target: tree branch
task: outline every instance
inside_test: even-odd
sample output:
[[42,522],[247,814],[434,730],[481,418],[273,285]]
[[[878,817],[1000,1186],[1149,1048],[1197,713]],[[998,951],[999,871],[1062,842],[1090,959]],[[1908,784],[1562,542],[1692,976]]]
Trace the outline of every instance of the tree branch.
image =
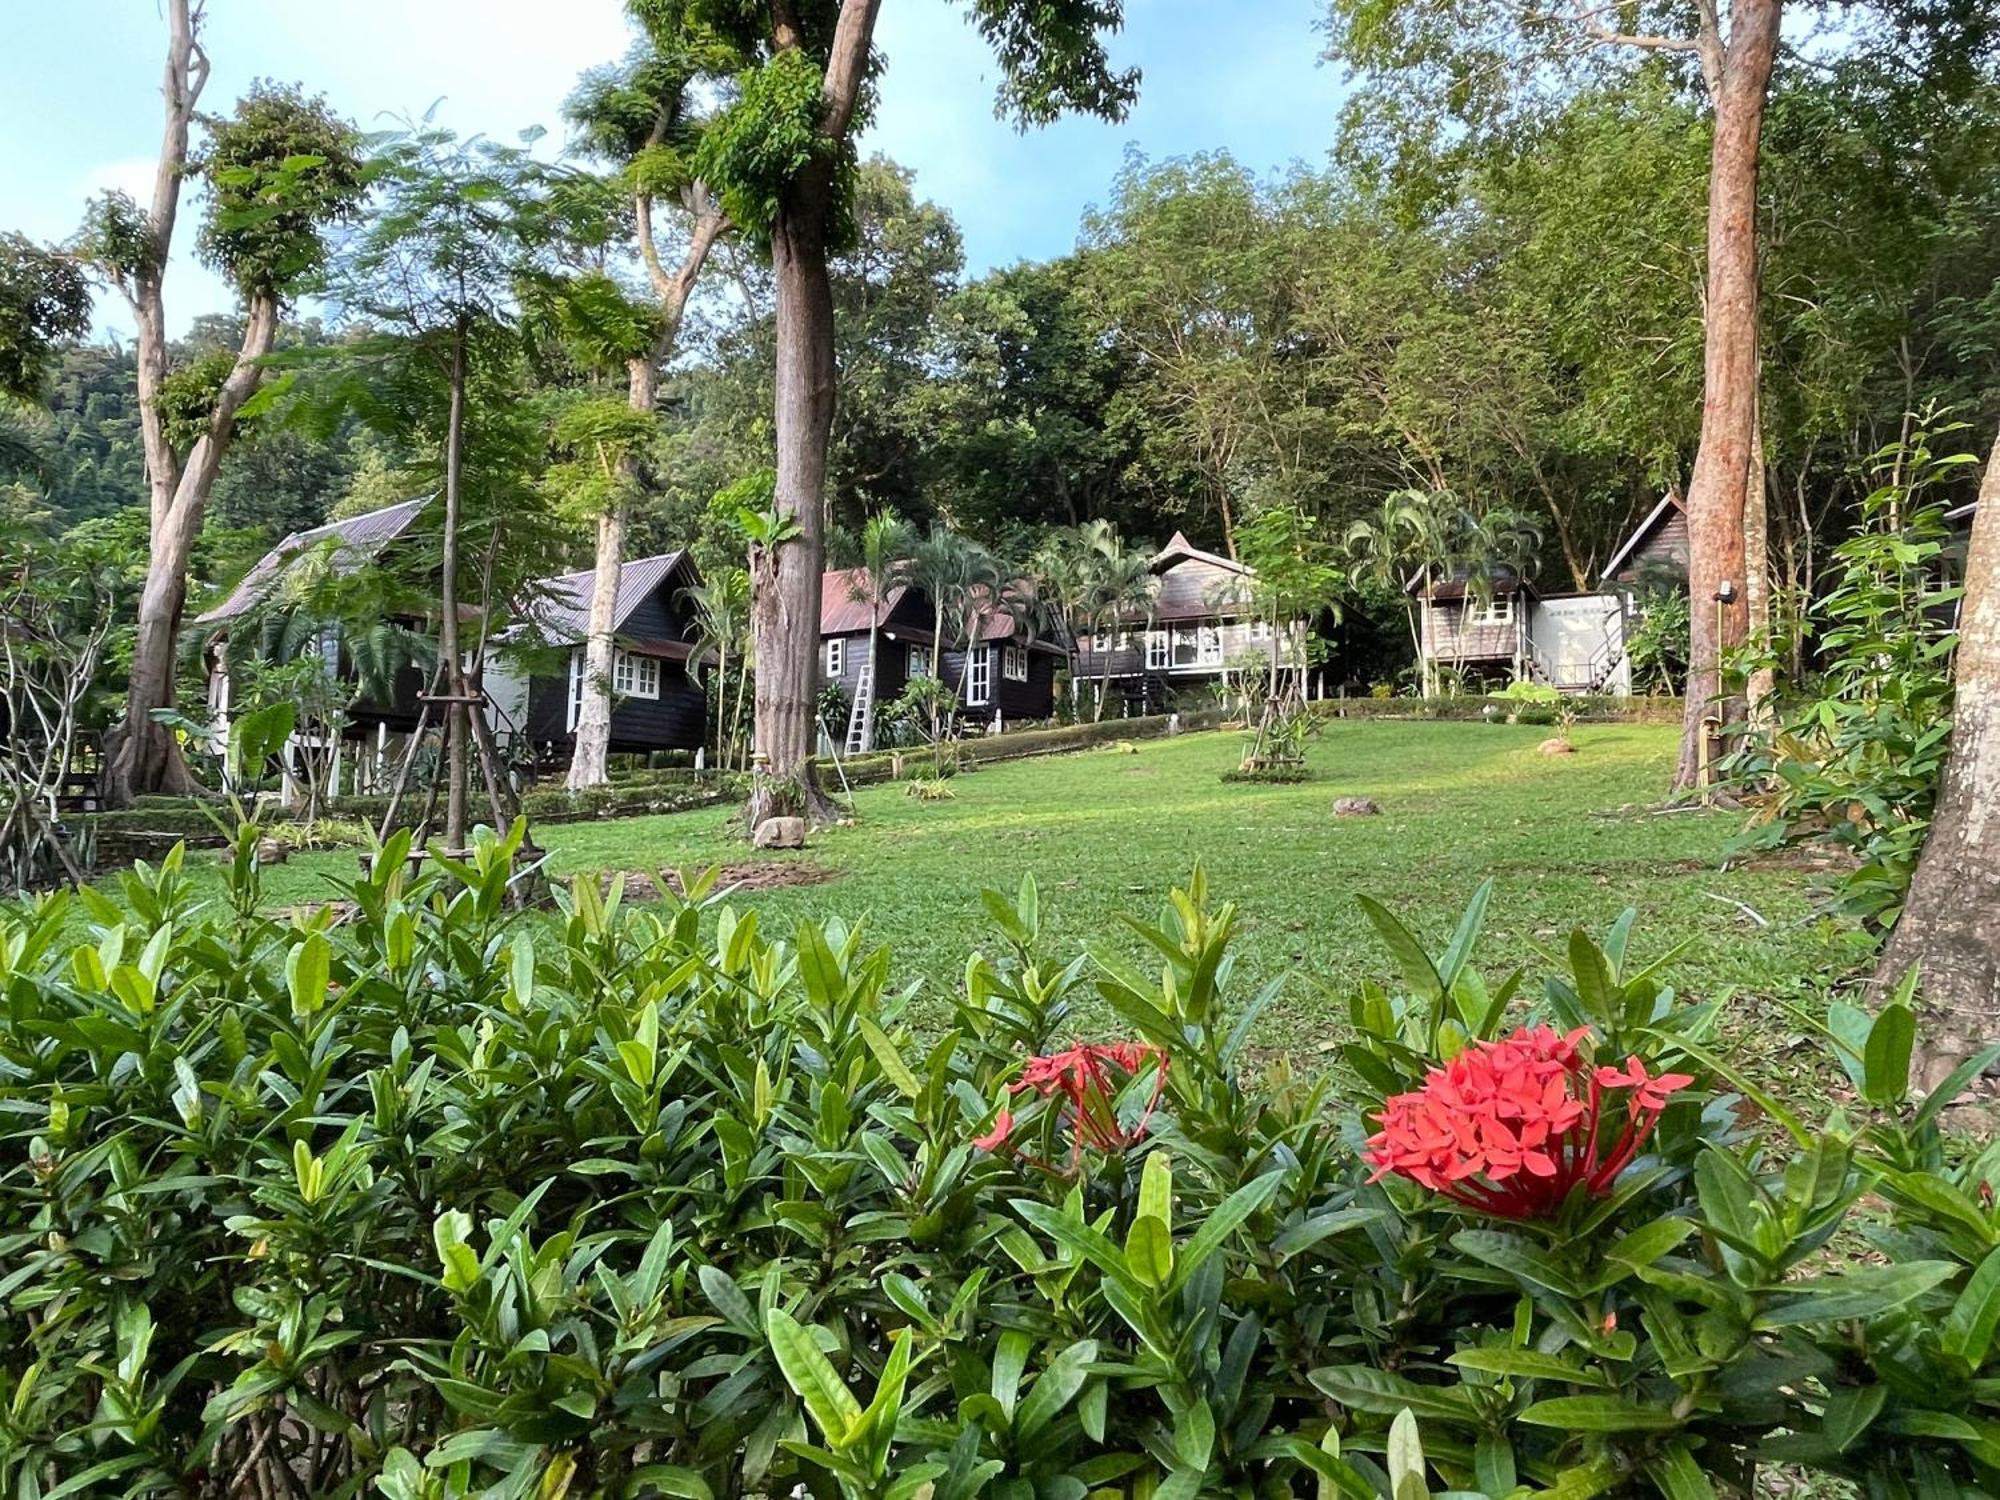
[[865,73],[880,0],[842,0],[824,76],[822,96],[827,111],[820,126],[823,134],[836,141],[844,138],[852,119]]

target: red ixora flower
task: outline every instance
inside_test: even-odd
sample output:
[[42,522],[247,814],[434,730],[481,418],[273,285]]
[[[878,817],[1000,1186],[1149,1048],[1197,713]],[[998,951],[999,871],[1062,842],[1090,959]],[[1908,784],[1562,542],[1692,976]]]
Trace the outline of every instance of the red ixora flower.
[[1636,1056],[1620,1067],[1593,1067],[1577,1045],[1589,1032],[1581,1027],[1565,1036],[1546,1026],[1520,1029],[1506,1039],[1472,1045],[1445,1067],[1429,1071],[1422,1089],[1390,1098],[1377,1118],[1382,1129],[1368,1140],[1365,1158],[1375,1169],[1370,1182],[1397,1173],[1462,1204],[1503,1218],[1532,1219],[1552,1215],[1579,1185],[1601,1197],[1649,1138],[1671,1095],[1694,1081],[1685,1074],[1650,1075]]
[[[1166,1084],[1169,1058],[1160,1048],[1142,1042],[1079,1045],[1063,1052],[1032,1057],[1008,1091],[1010,1095],[1031,1091],[1046,1099],[1063,1099],[1072,1139],[1071,1170],[1075,1169],[1086,1146],[1104,1152],[1121,1151],[1143,1139]],[[1127,1130],[1117,1119],[1116,1101],[1125,1084],[1150,1066],[1155,1069],[1152,1091],[1137,1121]],[[995,1152],[1006,1146],[1016,1120],[1010,1108],[1000,1108],[992,1131],[973,1142],[982,1149]]]

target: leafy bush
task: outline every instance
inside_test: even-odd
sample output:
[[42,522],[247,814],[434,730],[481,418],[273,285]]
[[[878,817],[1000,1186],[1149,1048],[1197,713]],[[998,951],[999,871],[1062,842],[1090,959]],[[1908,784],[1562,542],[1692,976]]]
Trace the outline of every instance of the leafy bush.
[[1236,784],[1299,784],[1313,780],[1315,772],[1303,764],[1282,764],[1251,767],[1246,766],[1224,771],[1221,775],[1222,782]]
[[1810,610],[1804,628],[1818,634],[1823,665],[1812,696],[1798,705],[1778,732],[1752,738],[1727,769],[1758,807],[1735,846],[1735,853],[1821,839],[1853,852],[1858,867],[1840,878],[1832,892],[1834,907],[1885,932],[1897,919],[1929,826],[1947,753],[1953,703],[1952,660],[1957,641],[1953,604],[1962,590],[1942,583],[1939,563],[1952,538],[1937,491],[1959,466],[1977,461],[1972,455],[1933,456],[1927,431],[1876,456],[1888,479],[1862,502],[1862,529],[1833,549],[1831,589]]
[[[1836,1007],[1823,1029],[1879,1118],[1808,1129],[1716,1054],[1720,1002],[1685,1006],[1634,950],[1628,913],[1601,943],[1576,932],[1532,1007],[1519,974],[1491,981],[1474,964],[1485,889],[1440,956],[1367,902],[1404,981],[1359,987],[1335,1076],[1309,1080],[1248,1045],[1277,987],[1243,994],[1231,952],[1239,917],[1195,876],[1139,934],[1156,966],[1047,956],[1035,883],[985,898],[998,941],[969,962],[948,1030],[919,1036],[887,954],[837,919],[778,938],[698,876],[643,911],[582,878],[541,924],[509,913],[518,832],[413,874],[401,835],[344,889],[353,915],[263,916],[253,827],[233,845],[226,900],[197,897],[177,855],[124,877],[116,902],[90,890],[0,912],[0,1486],[10,1495],[740,1496],[805,1491],[856,1497],[1325,1496],[1742,1494],[1756,1462],[1780,1457],[1858,1479],[1878,1494],[1969,1495],[1993,1481],[2000,1221],[1981,1186],[2000,1161],[1949,1165],[1936,1125],[1944,1096],[1908,1107],[1909,996],[1872,1017]],[[1447,1065],[1467,1081],[1503,1055],[1522,1012],[1551,1031],[1524,1044],[1559,1071],[1515,1128],[1501,1087],[1469,1114],[1467,1197],[1635,1136],[1525,1217],[1500,1218],[1413,1181],[1392,1128]],[[1830,1271],[1827,1248],[1863,1192],[1887,1204],[1879,1264]],[[1089,984],[1130,1040],[1073,1046],[1070,1006]],[[1782,1150],[1745,1138],[1746,1100],[1767,1111]]]
[[1639,694],[1673,696],[1682,692],[1687,679],[1691,634],[1690,602],[1685,579],[1647,589],[1639,595],[1635,617],[1626,625],[1625,644],[1633,690]]

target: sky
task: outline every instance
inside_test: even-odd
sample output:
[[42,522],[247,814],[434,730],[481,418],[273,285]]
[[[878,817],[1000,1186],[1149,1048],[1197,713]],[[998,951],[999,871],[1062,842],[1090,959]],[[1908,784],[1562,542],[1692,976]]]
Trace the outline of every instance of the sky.
[[[1338,69],[1319,63],[1318,0],[1127,0],[1127,27],[1114,43],[1114,61],[1143,69],[1140,103],[1123,123],[1073,119],[1023,134],[993,116],[995,67],[955,0],[884,0],[876,39],[888,62],[878,114],[862,144],[913,168],[918,193],[949,208],[963,229],[969,274],[1072,249],[1083,212],[1104,199],[1129,150],[1155,159],[1224,148],[1260,172],[1324,160],[1342,93]],[[560,105],[582,71],[620,56],[629,41],[620,0],[209,0],[205,39],[214,70],[202,106],[224,110],[257,78],[304,84],[365,128],[382,129],[436,107],[438,121],[462,133],[512,140],[523,127],[546,126],[551,150],[560,142]],[[9,41],[0,65],[0,138],[8,168],[0,177],[0,227],[51,242],[71,235],[90,194],[114,186],[147,200],[161,129],[160,79],[167,35],[159,0],[0,0],[0,27]],[[229,289],[193,260],[194,221],[184,202],[182,227],[166,287],[169,322],[179,332],[195,315],[230,308]],[[129,332],[130,317],[115,300],[100,303],[99,328]]]

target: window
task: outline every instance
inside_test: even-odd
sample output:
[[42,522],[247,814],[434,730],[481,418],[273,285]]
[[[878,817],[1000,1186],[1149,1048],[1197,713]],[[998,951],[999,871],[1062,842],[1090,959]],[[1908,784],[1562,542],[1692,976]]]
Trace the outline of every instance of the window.
[[1028,680],[1028,654],[1025,647],[1009,645],[1003,649],[1003,676],[1010,681],[1024,682]]
[[1251,619],[1248,625],[1247,638],[1250,642],[1260,644],[1269,642],[1272,632],[1270,621],[1260,617]]
[[1469,621],[1475,625],[1511,624],[1513,618],[1513,600],[1511,595],[1496,595],[1488,599],[1472,601],[1469,606]]
[[836,679],[844,676],[846,649],[846,640],[842,637],[831,637],[825,643],[825,675],[830,679]]
[[1223,660],[1222,637],[1219,627],[1205,625],[1199,628],[1198,661],[1201,666],[1220,666]]
[[1111,637],[1108,633],[1099,631],[1090,636],[1090,648],[1093,652],[1102,653],[1111,649]]
[[986,705],[991,701],[992,683],[993,648],[988,647],[975,651],[969,661],[967,700],[968,707]]
[[574,733],[580,717],[584,672],[585,652],[581,647],[572,651],[570,657],[565,732]]
[[619,650],[614,657],[613,692],[622,697],[658,700],[660,694],[660,666],[657,658],[632,654]]
[[908,647],[907,668],[907,677],[912,680],[930,676],[930,661],[927,649],[920,645],[913,644]]
[[1161,629],[1146,632],[1145,642],[1146,648],[1146,666],[1148,670],[1162,670],[1167,667],[1169,660],[1169,634]]

